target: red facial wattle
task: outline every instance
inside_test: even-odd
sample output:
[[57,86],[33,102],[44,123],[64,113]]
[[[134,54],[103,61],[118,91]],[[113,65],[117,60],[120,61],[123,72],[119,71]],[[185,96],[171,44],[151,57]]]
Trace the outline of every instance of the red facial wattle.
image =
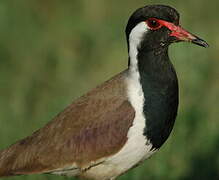
[[187,41],[191,41],[195,39],[196,39],[196,37],[184,29],[180,26],[178,26],[172,23],[162,20],[158,20],[159,23],[166,27],[170,30],[171,30],[171,32],[170,36],[174,36],[178,38],[180,40]]
[[170,22],[163,20],[155,18],[149,18],[146,22],[148,26],[151,30],[157,30],[161,28],[161,27],[165,27],[167,28],[172,32],[168,35],[174,37],[181,41],[186,41],[191,42],[198,45],[205,47],[207,47],[209,46],[205,41],[194,35],[190,33],[184,29],[180,26]]

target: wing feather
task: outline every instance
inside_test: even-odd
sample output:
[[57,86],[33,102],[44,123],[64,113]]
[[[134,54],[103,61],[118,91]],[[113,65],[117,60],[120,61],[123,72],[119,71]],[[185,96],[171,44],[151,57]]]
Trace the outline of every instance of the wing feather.
[[126,93],[126,87],[124,82],[125,74],[127,72],[123,72],[88,93],[69,106],[44,127],[40,129],[27,138],[19,141],[7,149],[0,152],[0,177],[5,176],[21,174],[29,174],[50,172],[61,168],[65,169],[70,167],[75,168],[82,168],[91,166],[93,162],[97,161],[101,158],[111,156],[120,150],[127,140],[127,136],[128,130],[132,124],[134,117],[134,110],[127,99]]

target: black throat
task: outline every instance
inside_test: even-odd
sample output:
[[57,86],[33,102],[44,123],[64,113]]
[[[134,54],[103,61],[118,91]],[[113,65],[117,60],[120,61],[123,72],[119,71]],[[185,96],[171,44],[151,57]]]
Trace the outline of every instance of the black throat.
[[172,130],[175,120],[177,114],[178,104],[178,82],[177,78],[176,73],[172,64],[169,59],[168,54],[168,46],[154,49],[147,49],[144,47],[138,49],[138,66],[140,77],[140,83],[141,83],[145,99],[143,111],[146,119],[146,127],[144,130],[144,134],[150,141],[153,145],[153,149],[160,148],[162,144],[166,141]]

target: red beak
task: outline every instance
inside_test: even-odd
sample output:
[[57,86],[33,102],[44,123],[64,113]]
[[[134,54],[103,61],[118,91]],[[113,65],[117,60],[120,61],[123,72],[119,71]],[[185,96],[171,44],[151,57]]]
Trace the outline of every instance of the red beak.
[[162,20],[159,20],[159,22],[170,30],[171,30],[171,32],[170,36],[172,36],[176,38],[178,39],[176,40],[183,41],[192,42],[192,43],[205,47],[209,47],[208,43],[200,38],[190,33],[184,29],[180,26],[176,26],[175,24]]

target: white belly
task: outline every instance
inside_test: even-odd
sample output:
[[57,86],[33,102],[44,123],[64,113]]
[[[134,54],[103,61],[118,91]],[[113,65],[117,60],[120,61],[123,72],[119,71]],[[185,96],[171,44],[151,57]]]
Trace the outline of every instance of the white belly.
[[156,150],[151,150],[152,144],[149,142],[147,142],[146,138],[143,134],[143,129],[145,125],[136,122],[141,122],[140,120],[135,119],[136,124],[132,124],[134,125],[130,128],[128,135],[128,140],[124,147],[116,154],[108,158],[102,163],[94,167],[93,167],[86,172],[86,175],[95,179],[101,180],[112,179],[122,174],[131,168],[152,155],[155,151]]

